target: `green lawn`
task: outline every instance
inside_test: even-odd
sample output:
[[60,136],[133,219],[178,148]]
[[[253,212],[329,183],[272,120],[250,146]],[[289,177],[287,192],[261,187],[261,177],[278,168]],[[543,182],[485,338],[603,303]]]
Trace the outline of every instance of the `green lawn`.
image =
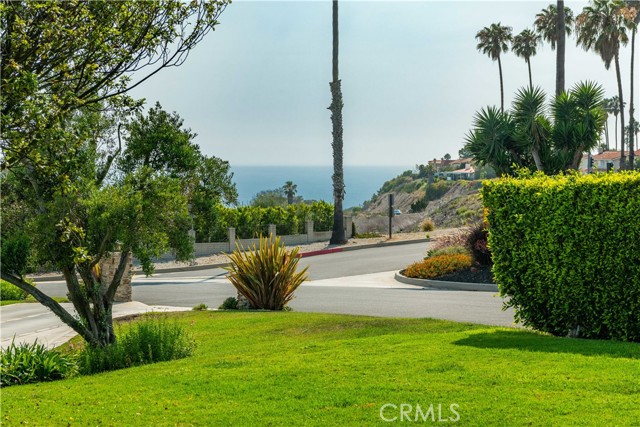
[[[555,338],[525,331],[431,320],[391,319],[299,313],[266,313],[191,312],[175,315],[199,340],[195,356],[186,359],[51,383],[10,387],[2,390],[2,425],[61,426],[350,426],[399,425],[530,426],[623,426],[640,424],[640,344]],[[380,408],[387,403],[397,405],[398,411],[388,405],[382,415],[390,419],[399,415],[400,404],[419,405],[424,413],[434,404],[434,421],[427,414],[427,420],[411,421],[384,422],[380,417]],[[455,415],[448,409],[455,403],[459,422],[438,422],[438,403],[444,419]]]

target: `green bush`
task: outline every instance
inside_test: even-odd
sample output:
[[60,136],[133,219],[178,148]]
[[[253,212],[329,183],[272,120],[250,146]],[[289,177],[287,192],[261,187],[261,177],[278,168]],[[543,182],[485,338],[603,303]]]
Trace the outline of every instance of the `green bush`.
[[147,364],[183,358],[192,355],[195,348],[195,343],[191,336],[187,334],[185,330],[176,323],[169,323],[161,319],[148,319],[133,323],[127,332],[118,337],[116,343],[103,347],[94,347],[86,346],[78,356],[79,367],[81,374],[91,374]]
[[24,291],[12,284],[4,280],[0,280],[0,300],[23,300],[29,295]]
[[465,254],[469,255],[469,250],[465,246],[459,245],[454,245],[450,246],[447,246],[439,249],[429,250],[427,254],[427,258],[430,257],[434,257],[442,255]]
[[219,307],[219,309],[229,310],[234,309],[238,309],[238,300],[234,297],[228,297]]
[[289,252],[281,241],[279,237],[271,238],[260,237],[259,247],[253,246],[252,250],[245,250],[241,245],[237,244],[237,248],[229,256],[230,266],[225,268],[229,271],[228,278],[239,293],[246,297],[253,308],[272,310],[282,310],[293,297],[293,293],[297,288],[307,277],[306,273],[308,266],[299,272],[296,271],[299,260],[297,247]]
[[581,176],[575,175],[548,177],[539,175],[485,182],[482,193],[489,224],[489,243],[493,256],[493,272],[502,296],[508,297],[506,304],[515,308],[517,318],[525,325],[556,335],[567,335],[594,338],[640,341],[640,173],[622,173]]
[[7,349],[0,351],[0,384],[4,387],[6,386],[56,380],[74,375],[77,371],[77,366],[73,356],[65,355],[61,354],[54,350],[49,350],[42,344],[34,343],[32,344],[22,343],[17,346],[13,341]]

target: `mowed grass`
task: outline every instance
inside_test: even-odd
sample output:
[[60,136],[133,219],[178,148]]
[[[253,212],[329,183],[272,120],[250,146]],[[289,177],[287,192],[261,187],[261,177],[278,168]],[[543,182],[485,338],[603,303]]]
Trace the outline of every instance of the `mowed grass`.
[[[539,426],[628,426],[640,424],[640,344],[557,338],[515,329],[489,327],[435,320],[392,319],[301,313],[194,312],[171,315],[195,336],[199,344],[194,356],[186,359],[51,383],[11,387],[2,390],[2,425],[61,426],[353,426],[396,425]],[[414,421],[415,411],[409,412],[413,420],[400,422],[400,404],[419,405],[424,412],[434,404],[434,419]],[[438,421],[438,404],[443,419],[453,416],[448,408],[455,403],[460,421]],[[388,402],[399,407],[387,406],[382,415],[396,422],[386,422],[380,418],[380,408]]]

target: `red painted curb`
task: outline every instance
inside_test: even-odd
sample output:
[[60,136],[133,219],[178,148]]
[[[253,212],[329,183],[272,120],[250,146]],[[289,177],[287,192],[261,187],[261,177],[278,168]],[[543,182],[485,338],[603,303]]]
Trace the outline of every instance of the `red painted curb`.
[[327,249],[314,251],[306,252],[299,254],[299,257],[302,258],[318,255],[322,255],[326,254],[342,252],[344,248],[330,248],[332,249]]

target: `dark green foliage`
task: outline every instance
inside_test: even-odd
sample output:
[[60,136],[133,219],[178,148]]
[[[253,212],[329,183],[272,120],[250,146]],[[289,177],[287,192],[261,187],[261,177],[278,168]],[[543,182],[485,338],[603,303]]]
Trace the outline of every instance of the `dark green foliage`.
[[196,241],[200,242],[215,241],[223,241],[227,239],[227,228],[232,227],[236,228],[236,238],[254,238],[268,233],[268,224],[275,224],[278,235],[302,234],[306,232],[305,226],[307,218],[314,220],[314,231],[330,231],[333,223],[333,206],[323,201],[318,201],[311,204],[295,204],[283,207],[279,206],[266,208],[251,206],[245,206],[234,208],[224,206],[220,204],[213,206],[207,214],[213,219],[207,225],[196,222]]
[[3,280],[0,280],[0,300],[22,300],[26,298],[28,294],[23,290]]
[[524,325],[557,335],[571,335],[580,337],[640,341],[640,228],[637,223],[640,210],[640,173],[619,173],[582,176],[576,175],[549,177],[539,175],[486,182],[483,187],[483,201],[488,211],[489,243],[493,256],[493,272],[502,296],[508,297],[507,305],[515,308],[517,317]]
[[224,300],[224,302],[220,305],[219,309],[223,309],[227,310],[234,309],[238,309],[238,300],[234,297],[228,297],[228,298]]
[[127,332],[119,336],[116,342],[103,347],[86,346],[78,356],[79,369],[82,374],[91,374],[147,364],[183,358],[192,355],[195,349],[195,343],[193,339],[183,328],[174,322],[170,323],[161,319],[149,319],[134,323]]
[[54,350],[49,350],[42,344],[35,343],[31,344],[24,343],[17,345],[13,342],[8,348],[0,352],[0,383],[3,387],[7,386],[46,381],[51,381],[61,379],[72,375],[77,372],[76,364],[74,358],[68,355],[63,355]]
[[484,224],[480,223],[472,226],[467,235],[466,242],[466,247],[471,254],[475,262],[481,265],[487,266],[492,265],[491,252],[488,246],[488,231]]
[[430,201],[438,200],[446,194],[453,185],[455,183],[452,181],[441,180],[432,184],[428,184],[425,190],[425,196],[421,199],[411,205],[411,212],[420,212],[425,210],[427,206]]
[[202,303],[200,303],[192,308],[192,310],[197,311],[204,311],[208,310],[208,306],[206,304]]
[[6,272],[11,273],[17,276],[23,276],[27,269],[27,264],[29,253],[29,242],[26,236],[19,234],[14,236],[3,238],[0,243],[1,247],[0,260],[0,268]]
[[591,82],[583,82],[556,96],[549,106],[545,106],[545,93],[539,88],[532,87],[519,90],[516,94],[511,111],[503,111],[495,107],[488,107],[477,112],[474,118],[474,129],[467,135],[465,149],[471,153],[480,166],[490,165],[499,175],[515,175],[517,170],[523,168],[542,171],[550,175],[570,169],[577,169],[583,152],[594,149],[598,144],[606,119],[606,114],[602,107],[604,92],[601,86]]

